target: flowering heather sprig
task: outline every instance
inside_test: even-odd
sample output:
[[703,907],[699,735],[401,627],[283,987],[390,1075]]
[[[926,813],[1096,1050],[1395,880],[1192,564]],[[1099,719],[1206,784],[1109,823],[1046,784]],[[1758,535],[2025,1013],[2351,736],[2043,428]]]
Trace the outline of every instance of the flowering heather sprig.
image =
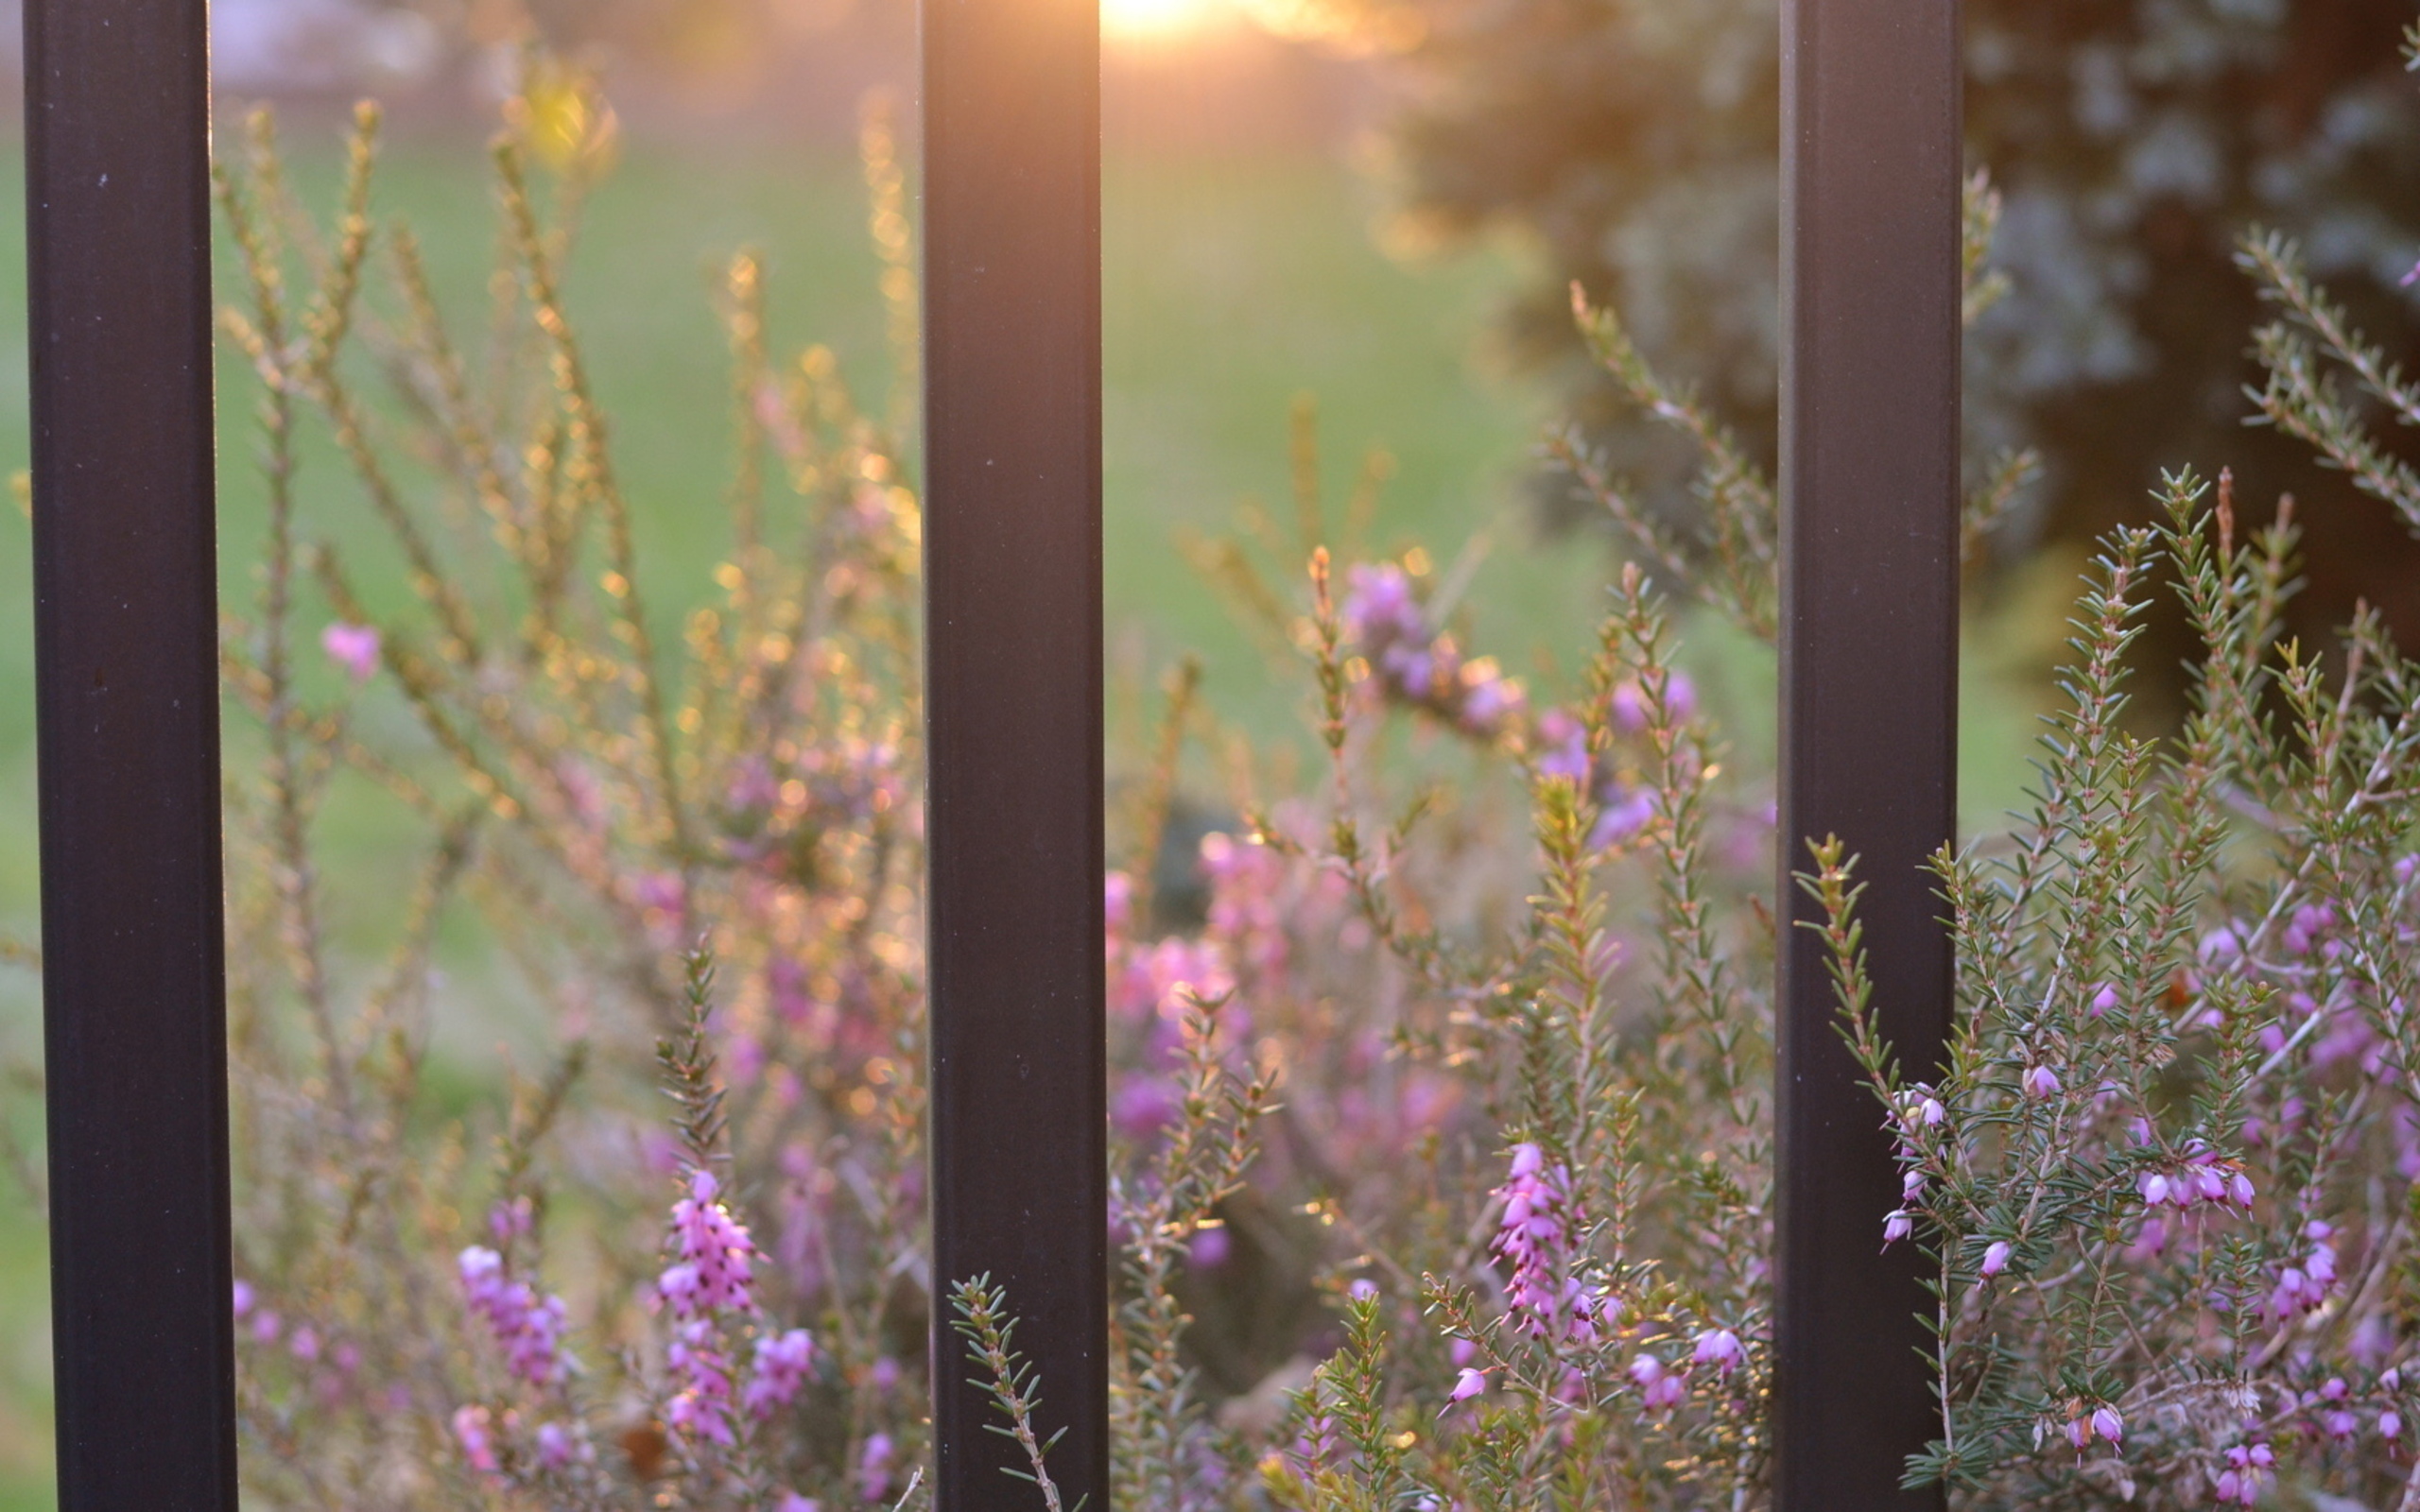
[[2334,1228],[2323,1220],[2310,1220],[2303,1233],[2311,1243],[2300,1263],[2282,1266],[2269,1299],[2269,1309],[2277,1317],[2290,1317],[2320,1308],[2326,1300],[2337,1280],[2337,1252],[2333,1242]]
[[743,1406],[750,1415],[762,1419],[795,1401],[813,1359],[813,1342],[804,1329],[792,1329],[777,1336],[760,1337],[754,1344],[753,1371],[744,1392]]
[[501,1253],[484,1246],[471,1246],[462,1250],[457,1263],[459,1279],[469,1308],[485,1322],[511,1374],[532,1384],[549,1384],[562,1380],[566,1366],[561,1345],[566,1313],[562,1297],[550,1295],[541,1297],[527,1282],[510,1278]]
[[1385,563],[1351,565],[1340,610],[1343,629],[1368,661],[1376,683],[1384,697],[1426,710],[1474,737],[1492,740],[1512,727],[1527,705],[1521,683],[1505,676],[1491,658],[1464,661],[1451,636],[1431,630],[1402,567]]
[[1570,1174],[1564,1165],[1548,1166],[1540,1145],[1528,1142],[1513,1147],[1508,1180],[1495,1194],[1504,1205],[1491,1249],[1512,1268],[1507,1284],[1508,1307],[1516,1325],[1535,1339],[1594,1343],[1598,1336],[1599,1299],[1590,1297],[1571,1271],[1576,1241]]

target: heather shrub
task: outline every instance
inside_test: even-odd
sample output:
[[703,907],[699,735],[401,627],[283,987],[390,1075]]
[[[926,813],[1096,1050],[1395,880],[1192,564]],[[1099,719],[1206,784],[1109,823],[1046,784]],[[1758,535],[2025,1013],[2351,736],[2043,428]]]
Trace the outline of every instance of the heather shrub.
[[[766,350],[759,263],[735,257],[722,283],[735,438],[715,602],[657,645],[610,438],[560,285],[583,193],[611,162],[612,116],[586,79],[548,72],[510,109],[493,158],[501,235],[486,330],[465,345],[404,229],[372,220],[375,116],[362,114],[334,224],[320,228],[287,189],[265,116],[219,183],[244,285],[225,330],[254,369],[269,511],[253,601],[227,616],[225,676],[263,759],[230,774],[232,982],[244,1474],[262,1505],[825,1508],[914,1503],[927,1451],[927,1335],[937,1317],[988,1382],[1040,1506],[1060,1512],[1049,1389],[1020,1359],[1014,1298],[981,1277],[932,1276],[925,1236],[917,540],[910,405],[860,404],[821,348],[784,360]],[[1712,415],[1652,372],[1609,313],[1582,308],[1581,326],[1620,390],[1700,453],[1704,535],[1679,539],[1576,440],[1556,443],[1582,490],[1638,540],[1576,668],[1531,690],[1470,646],[1460,576],[1419,550],[1345,555],[1307,483],[1299,541],[1217,552],[1227,584],[1302,652],[1311,763],[1220,739],[1179,668],[1152,749],[1125,753],[1109,888],[1115,1502],[1150,1508],[1755,1507],[1766,1487],[1774,848],[1771,778],[1726,742],[1681,645],[1692,623],[1772,636],[1773,489]],[[2290,507],[2254,529],[2229,484],[2175,473],[2148,523],[2111,535],[2086,586],[2031,811],[1935,868],[1961,954],[1949,1062],[1906,1067],[1870,1027],[1852,854],[1789,839],[1798,882],[1823,902],[1842,1016],[1905,1171],[1905,1202],[1874,1237],[1933,1261],[1941,1436],[1909,1471],[1970,1506],[2201,1505],[2301,1493],[2411,1500],[2404,1438],[2420,1119],[2411,1078],[2420,684],[2371,615],[2325,653],[2278,638],[2298,549]],[[2376,410],[2420,421],[2420,399],[2307,278],[2290,243],[2254,238],[2244,263],[2276,307],[2258,411],[2415,522],[2420,483],[2368,429]],[[320,825],[336,782],[369,783],[422,840],[420,868],[358,902],[396,920],[386,960],[334,944]],[[2200,643],[2184,725],[2153,731],[2128,714],[2129,644],[2155,595],[2176,600]],[[865,159],[894,334],[913,351],[909,249],[888,129],[871,119]],[[500,1096],[446,1072],[437,1026],[506,1004],[519,1048]],[[406,572],[408,603],[377,609],[333,543],[341,511],[364,513]],[[1988,530],[2026,475],[2021,455],[1978,465],[1969,524]],[[469,919],[501,965],[482,977],[437,970],[446,920]],[[1970,307],[1985,303],[1992,197],[1970,196]],[[1180,793],[1234,819],[1178,848]],[[350,488],[319,486],[304,433],[331,441]]]

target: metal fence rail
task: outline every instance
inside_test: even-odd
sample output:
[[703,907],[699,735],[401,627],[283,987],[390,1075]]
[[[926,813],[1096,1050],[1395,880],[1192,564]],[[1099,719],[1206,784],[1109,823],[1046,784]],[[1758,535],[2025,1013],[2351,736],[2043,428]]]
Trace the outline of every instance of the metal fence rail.
[[[218,781],[204,0],[26,0],[27,157],[45,1015],[60,1500],[71,1512],[233,1511],[235,1496]],[[932,1140],[935,1287],[983,1271],[1004,1285],[1047,1393],[1044,1429],[1069,1428],[1051,1464],[1067,1501],[1108,1506],[1105,1072],[1103,1037],[1098,30],[1093,0],[927,0],[924,5]],[[1785,318],[1782,834],[1841,834],[1859,855],[1882,1021],[1910,1067],[1935,1059],[1947,1021],[1951,953],[1920,862],[1952,831],[1957,563],[1959,74],[1955,0],[1791,0],[1785,6]],[[1811,942],[1797,930],[1782,959],[1776,1504],[1789,1512],[1938,1503],[1896,1488],[1903,1458],[1929,1436],[1914,1254],[1875,1255],[1896,1185],[1875,1106],[1832,1034],[1832,1005]],[[939,1504],[950,1512],[1024,1505],[941,1318],[935,1326]]]
[[1837,1008],[1809,921],[1819,915],[1789,876],[1808,864],[1804,840],[1837,834],[1857,857],[1878,1020],[1910,1076],[1932,1075],[1947,1033],[1954,957],[1924,862],[1954,833],[1959,523],[1961,67],[1956,0],[1789,0],[1783,11],[1784,162],[1781,913],[1790,936],[1779,952],[1775,1361],[1776,1506],[1786,1512],[1939,1506],[1939,1491],[1899,1491],[1903,1463],[1938,1433],[1918,1315],[1931,1307],[1911,1244],[1879,1255],[1884,1215],[1901,1200],[1878,1107],[1836,1031]]
[[[1040,1368],[1044,1431],[1069,1430],[1050,1460],[1066,1504],[1108,1505],[1107,1237],[1101,637],[1098,62],[1096,0],[927,0],[923,11],[925,358],[925,522],[933,1263],[937,1297],[953,1281],[988,1272],[1022,1320],[1017,1340]],[[934,1384],[939,1506],[948,1512],[1026,1505],[1031,1490],[999,1472],[1015,1447],[984,1428],[992,1414],[937,1306]]]
[[25,9],[35,598],[53,1328],[60,1505],[81,1512],[231,1512],[236,1503],[227,1144],[212,397],[207,41],[204,0],[27,0]]

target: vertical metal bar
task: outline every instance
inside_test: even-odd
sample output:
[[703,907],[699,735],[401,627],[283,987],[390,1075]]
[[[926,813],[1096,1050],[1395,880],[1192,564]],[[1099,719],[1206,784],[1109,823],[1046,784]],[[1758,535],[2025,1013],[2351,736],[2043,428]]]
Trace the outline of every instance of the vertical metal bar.
[[1939,1506],[1940,1493],[1899,1490],[1906,1457],[1939,1435],[1918,1314],[1931,1310],[1912,1245],[1882,1251],[1882,1221],[1900,1194],[1881,1112],[1835,1031],[1836,1010],[1813,934],[1795,925],[1817,915],[1789,879],[1807,863],[1804,841],[1837,833],[1859,859],[1865,933],[1880,1021],[1911,1075],[1928,1076],[1943,1054],[1952,987],[1952,948],[1924,861],[1954,833],[1959,488],[1961,78],[1957,0],[1788,0],[1783,9],[1784,298],[1781,881],[1789,937],[1781,950],[1775,1413],[1777,1512]]
[[236,1506],[224,1013],[208,163],[209,86],[205,0],[27,0],[24,9],[43,940],[59,1503],[71,1512]]
[[[1017,1341],[1038,1366],[1045,1432],[1067,1431],[1049,1461],[1066,1505],[1108,1503],[1106,1142],[1102,856],[1098,40],[1097,0],[925,0],[923,7],[926,512],[925,540],[930,858],[931,1109],[935,1288],[988,1271],[1022,1321]],[[984,1428],[993,1408],[972,1385],[940,1302],[934,1327],[938,1498],[942,1512],[1025,1505],[1031,1489],[999,1473],[1014,1447]]]

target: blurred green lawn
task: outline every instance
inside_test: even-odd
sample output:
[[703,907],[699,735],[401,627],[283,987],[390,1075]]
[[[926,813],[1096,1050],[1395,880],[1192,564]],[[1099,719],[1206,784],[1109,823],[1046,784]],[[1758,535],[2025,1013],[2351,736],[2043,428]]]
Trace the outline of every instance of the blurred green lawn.
[[[1527,673],[1549,644],[1574,664],[1604,576],[1601,547],[1573,541],[1541,551],[1529,539],[1517,488],[1546,403],[1474,359],[1488,311],[1519,274],[1512,255],[1490,251],[1423,268],[1392,263],[1374,248],[1369,193],[1341,166],[1307,156],[1111,163],[1105,183],[1106,575],[1115,730],[1178,652],[1203,656],[1213,708],[1260,739],[1293,726],[1301,695],[1176,550],[1179,532],[1228,533],[1240,500],[1255,495],[1290,524],[1288,414],[1298,393],[1317,396],[1328,493],[1337,509],[1371,447],[1395,459],[1372,538],[1380,545],[1424,541],[1443,567],[1482,528],[1496,537],[1468,593],[1474,644]],[[703,593],[719,551],[726,420],[723,345],[708,301],[715,270],[742,243],[765,250],[775,345],[831,344],[866,399],[878,403],[889,374],[856,164],[839,154],[739,146],[684,150],[640,145],[595,199],[568,287],[637,514],[648,605],[668,631]],[[13,1194],[0,1208],[0,1510],[47,1505],[47,1348],[42,1232]],[[33,933],[35,885],[27,536],[13,508],[0,524],[0,930]],[[480,151],[469,141],[404,143],[388,153],[376,202],[415,222],[441,292],[475,321],[493,236]],[[248,372],[221,363],[222,582],[229,595],[248,599],[260,512]],[[26,449],[22,204],[14,152],[0,171],[0,471],[23,467]],[[1769,659],[1735,648],[1721,657],[1754,746],[1769,742]],[[25,1062],[40,1053],[33,996],[23,981],[0,984],[0,1052]],[[297,143],[297,180],[324,206],[336,157],[327,139]],[[376,822],[331,816],[337,844],[370,864],[387,836]],[[351,498],[349,481],[320,455],[302,477],[304,505]],[[2005,762],[1969,768],[1969,791],[1992,813],[2018,769]],[[356,546],[350,564],[383,598],[400,596],[392,567]]]

